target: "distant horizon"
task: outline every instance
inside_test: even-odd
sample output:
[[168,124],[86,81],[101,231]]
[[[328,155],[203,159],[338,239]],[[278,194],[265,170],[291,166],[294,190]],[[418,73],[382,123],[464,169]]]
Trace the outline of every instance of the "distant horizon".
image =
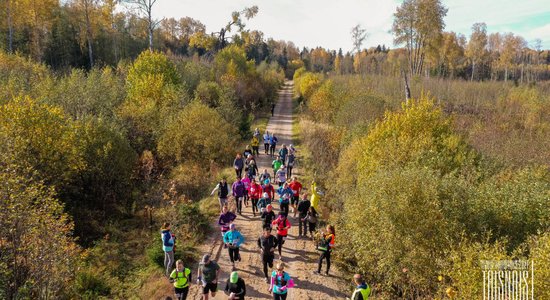
[[[205,23],[207,32],[216,32],[230,20],[231,13],[255,5],[259,7],[259,14],[251,20],[245,21],[247,29],[263,31],[264,37],[293,42],[300,49],[321,47],[332,50],[342,49],[344,53],[352,50],[350,29],[358,23],[367,30],[368,36],[362,48],[375,47],[380,44],[390,48],[396,48],[390,31],[393,21],[393,15],[402,0],[342,0],[338,1],[320,0],[280,0],[276,1],[260,0],[213,0],[198,2],[187,0],[158,0],[153,9],[153,16],[159,19],[172,17],[178,19],[184,17],[190,17]],[[464,35],[469,38],[472,24],[479,22],[486,22],[488,34],[496,32],[510,32],[524,37],[530,48],[534,48],[536,39],[541,39],[542,50],[550,50],[550,6],[546,0],[532,0],[518,5],[516,1],[506,0],[488,0],[484,1],[464,0],[442,0],[443,4],[448,8],[445,31],[453,31]],[[492,8],[498,6],[498,11]]]

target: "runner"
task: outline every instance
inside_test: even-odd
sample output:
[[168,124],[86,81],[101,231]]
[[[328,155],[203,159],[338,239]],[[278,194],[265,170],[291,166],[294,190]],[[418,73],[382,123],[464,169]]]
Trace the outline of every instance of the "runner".
[[262,191],[266,193],[268,193],[269,198],[273,200],[274,200],[275,196],[275,189],[272,184],[271,186],[270,180],[266,180],[265,179],[264,184],[262,187]]
[[248,175],[243,177],[241,181],[243,183],[245,191],[244,192],[244,201],[245,207],[248,207],[248,203],[249,197],[248,195],[251,181],[249,176],[248,178]]
[[[289,186],[293,193],[291,200],[291,205],[293,209],[294,215],[294,217],[296,217],[297,211],[297,206],[299,199],[299,195],[301,194],[302,190],[302,185],[298,180],[296,176],[294,176]],[[307,212],[307,208],[305,212],[306,214]]]
[[263,136],[264,150],[265,154],[267,155],[269,153],[270,141],[270,135],[268,131],[266,130]]
[[220,212],[226,204],[227,203],[227,199],[229,192],[229,188],[226,179],[225,175],[222,179],[211,192],[211,197],[217,189],[220,207]]
[[317,187],[317,185],[315,181],[313,181],[311,185],[311,204],[317,211],[318,209],[318,205],[320,198],[323,194]]
[[285,183],[287,179],[286,178],[286,167],[283,165],[282,164],[279,170],[278,170],[276,174],[276,179],[277,177],[279,187],[280,187]]
[[291,225],[286,216],[284,212],[280,212],[278,218],[273,221],[272,224],[275,225],[275,228],[277,232],[277,240],[279,256],[279,259],[282,259],[282,246],[284,243],[288,233],[288,229],[290,229]]
[[216,294],[218,281],[220,270],[219,265],[214,261],[210,260],[210,255],[205,254],[202,259],[198,269],[198,275],[197,284],[200,284],[203,288],[202,295],[203,293],[203,300],[209,300],[209,293],[214,298]]
[[293,192],[288,185],[289,184],[285,182],[281,188],[280,186],[277,190],[277,194],[278,193],[280,197],[279,201],[280,207],[280,211],[288,215],[289,211],[289,208],[290,200],[293,194]]
[[245,240],[244,236],[242,236],[240,232],[236,230],[235,224],[231,224],[230,229],[224,236],[223,242],[227,245],[230,260],[232,264],[232,271],[236,270],[235,261],[242,261],[239,253],[239,247]]
[[165,256],[164,261],[165,273],[167,277],[171,274],[174,262],[174,254],[175,238],[171,232],[171,224],[166,222],[162,225],[161,230],[161,237],[163,245],[163,249]]
[[272,228],[272,222],[275,220],[276,216],[274,212],[273,213],[273,208],[271,204],[269,204],[268,206],[267,204],[265,211],[263,212],[262,213],[261,217],[263,225],[261,226],[264,228]]
[[335,241],[335,229],[333,225],[327,225],[326,229],[326,233],[323,234],[319,243],[318,249],[321,253],[319,258],[318,267],[317,271],[313,273],[320,275],[322,266],[322,262],[325,258],[327,262],[327,268],[325,274],[327,276],[329,276],[330,267],[331,263],[330,257]]
[[258,131],[258,136],[254,135],[252,138],[251,144],[252,148],[252,154],[255,155],[259,155],[259,146],[260,142],[259,140],[260,136]]
[[253,137],[255,137],[260,138],[261,134],[259,128],[255,128],[254,132],[253,133]]
[[370,288],[366,283],[362,276],[359,274],[355,274],[353,278],[353,280],[356,285],[356,289],[352,295],[351,300],[368,300],[368,298],[370,294]]
[[251,156],[253,153],[251,149],[250,145],[248,145],[245,148],[244,152],[243,150],[243,156],[244,158],[248,158],[250,154]]
[[220,226],[221,230],[222,240],[224,236],[229,230],[229,227],[236,218],[235,214],[229,211],[227,206],[222,207],[222,214],[221,212],[218,222],[219,227]]
[[252,179],[251,182],[249,190],[249,198],[251,199],[252,205],[253,216],[255,217],[258,210],[258,201],[259,199],[262,195],[262,187],[258,184],[256,183],[255,179]]
[[240,300],[245,299],[246,293],[246,286],[244,280],[238,276],[238,273],[234,271],[235,272],[232,272],[226,283],[225,292],[229,294],[228,299],[229,300]]
[[262,195],[262,198],[259,199],[257,205],[258,210],[263,213],[267,207],[267,206],[271,204],[271,198],[270,198],[268,193],[264,192]]
[[236,174],[237,177],[242,177],[242,171],[244,167],[244,162],[241,154],[239,152],[236,156],[236,157],[233,164]]
[[286,145],[284,143],[278,153],[284,165],[285,161],[286,163],[286,159],[288,154],[288,149]]
[[170,277],[170,282],[173,283],[176,297],[179,300],[186,300],[188,295],[189,289],[189,282],[192,281],[192,274],[190,269],[185,268],[182,260],[176,260],[176,269],[171,272]]
[[260,183],[264,183],[266,181],[264,180],[269,180],[271,179],[271,175],[269,173],[267,169],[264,169],[264,172],[260,174],[260,175],[259,179]]
[[291,152],[290,152],[287,157],[286,165],[287,167],[287,177],[290,178],[292,177],[292,170],[295,164],[296,160],[295,154]]
[[297,150],[296,149],[293,145],[294,144],[290,144],[288,150],[290,155],[291,154],[295,154]]
[[317,223],[318,221],[317,217],[317,213],[314,207],[312,206],[311,205],[306,216],[304,219],[304,220],[308,222],[308,224],[311,240],[312,238],[313,241]]
[[272,117],[274,116],[275,104],[276,103],[272,103],[271,107],[271,111]]
[[258,168],[255,159],[251,159],[251,160],[248,165],[248,177],[251,178],[255,178],[259,171],[258,172]]
[[306,237],[307,235],[307,220],[305,220],[306,217],[311,206],[307,193],[304,193],[302,200],[299,201],[297,209],[299,213],[299,232],[298,236]]
[[294,283],[289,274],[284,271],[284,266],[283,262],[279,262],[276,267],[276,271],[273,271],[271,277],[271,284],[269,290],[270,293],[273,293],[273,300],[286,300],[287,298],[288,289],[293,287]]
[[275,153],[276,146],[278,141],[278,139],[275,135],[274,132],[270,137],[270,156],[273,157]]
[[280,169],[283,164],[278,155],[277,155],[275,160],[273,160],[272,164],[273,172],[274,176],[272,177],[276,178],[277,176],[277,171]]
[[266,283],[269,283],[268,270],[268,266],[273,269],[273,262],[275,254],[275,250],[277,246],[277,240],[271,233],[271,228],[266,226],[263,230],[263,234],[257,239],[257,244],[260,249],[260,253],[262,257],[263,270],[265,277]]
[[232,187],[232,194],[235,200],[236,204],[237,212],[242,215],[242,206],[243,198],[246,192],[245,186],[244,185],[239,176],[233,184]]

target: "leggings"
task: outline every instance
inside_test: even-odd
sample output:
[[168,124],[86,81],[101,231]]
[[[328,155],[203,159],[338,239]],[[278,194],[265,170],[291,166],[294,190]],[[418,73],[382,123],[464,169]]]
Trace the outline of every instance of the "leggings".
[[189,287],[184,287],[186,288],[175,288],[176,299],[181,300],[186,300],[188,295],[189,289]]
[[330,269],[331,260],[330,259],[330,250],[328,251],[323,251],[321,252],[318,264],[318,271],[320,274],[322,267],[322,263],[323,259],[326,259],[327,263],[327,270],[326,272],[328,273]]
[[249,197],[247,193],[245,193],[244,197],[244,201],[245,205],[248,205],[248,201]]
[[165,252],[164,265],[166,270],[166,274],[169,276],[171,274],[174,263],[175,262],[174,257],[174,251],[167,251],[169,252]]
[[255,215],[256,212],[258,212],[258,208],[257,206],[259,199],[251,199],[252,205],[253,214]]
[[233,263],[238,260],[240,261],[239,248],[233,248],[229,247],[228,249],[230,260]]
[[241,168],[239,169],[235,169],[236,173],[236,175],[238,178],[242,178],[242,173],[243,169]]
[[287,178],[291,178],[292,176],[292,168],[294,167],[290,166],[287,166]]
[[253,149],[253,155],[256,154],[254,155],[259,155],[259,146],[254,146],[252,147]]
[[273,268],[274,255],[272,254],[262,255],[263,270],[265,277],[265,278],[269,278],[268,271],[268,265],[269,267],[269,268]]
[[240,215],[242,213],[243,197],[235,197],[236,199],[236,205],[237,211]]
[[280,211],[285,213],[285,215],[288,215],[289,209],[289,204],[288,202],[286,203],[280,203]]
[[273,156],[275,152],[276,145],[270,145],[270,150],[269,148],[270,152],[270,155]]
[[270,146],[269,147],[269,143],[264,143],[264,150],[265,154],[268,154]]
[[287,298],[287,293],[283,294],[279,294],[273,293],[273,299],[276,300],[286,300]]
[[277,234],[276,237],[277,237],[278,245],[278,252],[281,257],[282,254],[282,247],[284,243],[286,236],[282,236]]

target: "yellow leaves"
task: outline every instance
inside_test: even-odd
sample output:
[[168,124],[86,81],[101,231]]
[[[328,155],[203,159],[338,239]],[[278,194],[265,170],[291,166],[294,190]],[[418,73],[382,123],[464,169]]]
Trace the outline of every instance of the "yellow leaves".
[[206,163],[208,164],[212,161],[220,162],[226,160],[228,154],[232,153],[235,142],[235,132],[231,125],[224,120],[216,111],[204,105],[197,102],[193,102],[184,108],[172,122],[168,125],[166,130],[160,139],[158,149],[161,156],[175,160],[177,162],[189,162],[194,161],[200,164]]

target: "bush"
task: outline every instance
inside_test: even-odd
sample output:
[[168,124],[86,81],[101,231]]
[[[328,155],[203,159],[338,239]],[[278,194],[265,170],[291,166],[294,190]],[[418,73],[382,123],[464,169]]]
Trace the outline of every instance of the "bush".
[[163,157],[179,163],[187,163],[191,162],[199,164],[205,173],[209,170],[211,161],[221,163],[228,161],[228,154],[232,154],[236,142],[235,138],[236,134],[233,128],[215,110],[197,102],[195,102],[185,107],[172,122],[169,123],[163,135],[161,136],[158,147],[159,154]]
[[108,283],[102,278],[98,275],[90,272],[79,272],[76,276],[75,281],[74,288],[77,294],[83,299],[96,299],[100,296],[107,296],[110,294],[111,290]]

